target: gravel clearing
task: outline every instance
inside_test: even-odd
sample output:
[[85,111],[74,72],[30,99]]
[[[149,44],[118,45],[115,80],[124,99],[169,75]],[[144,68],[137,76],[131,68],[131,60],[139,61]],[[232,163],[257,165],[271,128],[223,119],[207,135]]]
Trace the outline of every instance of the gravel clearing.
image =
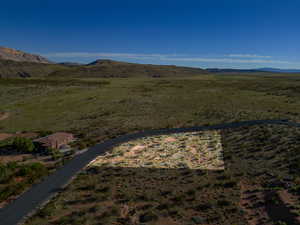
[[114,148],[109,152],[102,156],[100,156],[89,165],[90,166],[121,167],[131,167],[135,168],[139,167],[158,168],[183,168],[196,169],[219,170],[224,170],[223,152],[222,151],[221,137],[218,131],[202,131],[200,132],[179,133],[171,135],[164,135],[147,137],[132,141],[122,144]]

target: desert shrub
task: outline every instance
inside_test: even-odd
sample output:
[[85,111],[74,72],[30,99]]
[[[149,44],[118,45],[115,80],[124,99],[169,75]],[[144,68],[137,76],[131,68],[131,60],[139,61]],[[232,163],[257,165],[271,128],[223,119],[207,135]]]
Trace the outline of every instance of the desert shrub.
[[44,175],[47,174],[47,168],[42,164],[38,162],[34,162],[36,163],[33,163],[25,165],[21,165],[19,170],[16,175],[19,176],[24,177],[28,177],[30,183]]
[[151,88],[147,87],[144,85],[140,85],[136,87],[134,91],[135,92],[142,92],[140,93],[146,92],[150,92],[153,90]]
[[85,149],[92,146],[96,145],[98,143],[94,140],[89,138],[86,138],[82,139],[72,144],[72,147],[76,148],[80,150]]
[[39,131],[38,134],[39,132],[39,137],[44,137],[49,135],[53,133],[52,131]]
[[225,200],[218,200],[217,203],[217,205],[222,207],[229,206],[231,203],[229,201]]
[[6,164],[0,164],[0,183],[7,183],[18,167],[17,163],[15,162],[10,162]]
[[292,192],[298,195],[300,194],[300,186],[298,185],[296,185],[292,187],[291,190]]
[[7,168],[11,170],[13,170],[17,168],[18,167],[18,163],[16,162],[8,162],[6,165]]
[[190,196],[196,195],[195,194],[195,190],[189,190],[185,193]]
[[33,143],[30,139],[21,137],[15,137],[12,144],[13,147],[17,149],[15,150],[21,151],[19,152],[32,153],[35,149],[35,147]]
[[37,213],[38,216],[43,218],[48,217],[52,215],[53,215],[55,207],[53,203],[51,203],[49,204],[45,207],[39,210]]
[[95,140],[89,139],[87,141],[87,147],[90,147],[96,145],[97,143]]
[[2,201],[6,199],[11,195],[10,191],[11,189],[7,187],[3,189],[2,189],[0,193],[0,200]]
[[224,188],[232,188],[236,186],[237,184],[237,182],[232,180],[225,182],[223,185]]
[[62,153],[60,152],[58,151],[60,150],[50,148],[48,149],[47,150],[47,154],[50,155],[51,155],[53,161],[54,159],[54,161],[60,159],[62,157]]
[[77,147],[80,149],[84,149],[88,147],[87,143],[82,141],[81,141],[77,143]]
[[212,205],[209,203],[202,203],[204,204],[200,204],[194,207],[196,208],[193,208],[197,211],[206,211],[212,208]]
[[[48,174],[48,170],[47,169],[43,164],[39,163],[23,164],[19,164],[15,162],[11,162],[9,163],[0,165],[0,183],[2,184],[0,187],[0,201],[3,201],[10,197],[10,196],[17,195],[23,191],[27,186],[35,182],[35,181],[43,176]],[[21,177],[24,178],[20,181],[16,181],[15,178],[17,177]]]
[[162,210],[169,209],[170,206],[169,205],[165,203],[162,203],[160,204],[155,208],[161,211]]
[[103,193],[107,193],[109,191],[109,187],[103,187],[98,189],[97,188],[96,192]]
[[139,217],[140,222],[144,223],[157,220],[158,216],[157,218],[157,215],[150,211],[151,212],[142,213],[144,214],[140,215],[140,219]]
[[11,146],[13,142],[14,138],[10,138],[0,141],[0,148],[3,147]]

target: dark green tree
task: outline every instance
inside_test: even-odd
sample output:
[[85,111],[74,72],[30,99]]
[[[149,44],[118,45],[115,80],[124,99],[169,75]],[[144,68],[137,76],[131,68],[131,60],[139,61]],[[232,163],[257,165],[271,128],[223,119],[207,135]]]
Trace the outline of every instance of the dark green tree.
[[13,147],[17,149],[15,150],[21,151],[19,152],[32,153],[35,149],[35,147],[33,143],[30,139],[21,137],[15,137],[13,143]]

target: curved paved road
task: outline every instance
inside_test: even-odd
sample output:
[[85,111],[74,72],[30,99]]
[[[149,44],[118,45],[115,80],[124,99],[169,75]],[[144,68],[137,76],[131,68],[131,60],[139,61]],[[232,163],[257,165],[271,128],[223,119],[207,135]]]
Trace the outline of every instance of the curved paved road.
[[25,218],[35,212],[40,207],[44,205],[48,201],[62,188],[68,184],[75,175],[87,165],[87,164],[98,156],[104,153],[115,145],[135,139],[148,136],[177,133],[180,132],[187,132],[207,130],[234,128],[245,126],[250,126],[264,124],[276,124],[287,125],[296,127],[300,127],[300,124],[292,122],[288,122],[287,120],[256,120],[254,121],[237,122],[210,126],[200,126],[188,128],[180,128],[156,130],[145,131],[121,136],[96,145],[85,152],[76,156],[64,166],[46,178],[40,183],[35,185],[29,190],[23,194],[17,199],[4,208],[0,210],[0,225],[11,225],[22,224]]

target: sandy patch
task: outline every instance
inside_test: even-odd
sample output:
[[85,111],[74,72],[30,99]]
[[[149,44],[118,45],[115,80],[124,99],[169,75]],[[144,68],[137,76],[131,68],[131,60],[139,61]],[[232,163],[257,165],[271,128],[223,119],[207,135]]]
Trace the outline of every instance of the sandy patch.
[[176,142],[177,140],[173,137],[167,137],[167,139],[166,137],[164,141],[167,142]]
[[8,118],[10,114],[7,112],[0,112],[0,121],[3,120],[7,119]]
[[122,144],[114,148],[111,152],[99,157],[90,164],[90,166],[101,166],[124,167],[131,167],[136,168],[140,167],[157,168],[184,168],[197,169],[220,170],[224,170],[223,152],[220,134],[216,131],[203,131],[201,132],[179,133],[176,134],[147,137]]
[[0,141],[2,141],[11,137],[13,137],[13,134],[4,133],[0,133]]
[[25,158],[23,157],[29,156],[25,154],[17,154],[15,155],[0,155],[0,162],[5,164],[9,162],[14,162],[21,161]]

